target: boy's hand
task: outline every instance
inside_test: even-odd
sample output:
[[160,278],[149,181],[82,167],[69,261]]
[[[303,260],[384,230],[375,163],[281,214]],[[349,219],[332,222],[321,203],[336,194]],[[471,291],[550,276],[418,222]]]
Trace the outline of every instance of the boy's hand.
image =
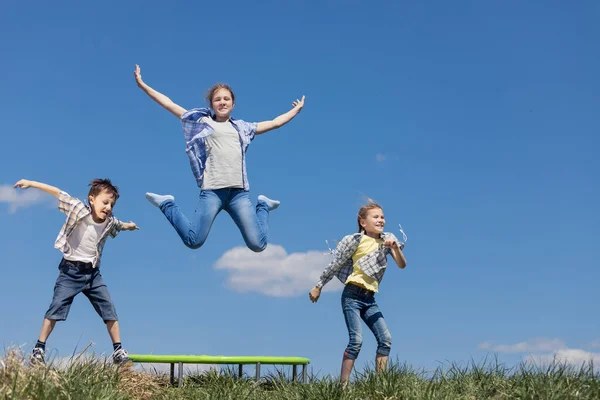
[[319,298],[321,293],[321,289],[317,287],[314,287],[311,291],[310,289],[309,296],[310,300],[314,303],[318,301]]
[[142,87],[143,83],[141,72],[139,65],[136,64],[136,68],[134,72],[134,76],[138,87]]
[[127,223],[123,223],[123,230],[128,230],[132,231],[135,230],[139,230],[140,228],[133,222],[131,221]]
[[295,99],[297,100],[292,103],[293,107],[293,108],[297,109],[298,112],[300,112],[304,105],[305,96],[303,95],[301,99],[302,100]]
[[17,188],[26,189],[30,187],[31,187],[31,181],[24,179],[22,179],[15,183],[14,188]]

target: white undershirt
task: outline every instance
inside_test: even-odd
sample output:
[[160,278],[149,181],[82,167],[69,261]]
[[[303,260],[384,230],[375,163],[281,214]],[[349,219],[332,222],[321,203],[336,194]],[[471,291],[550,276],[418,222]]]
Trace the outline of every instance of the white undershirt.
[[98,243],[108,222],[108,218],[101,223],[95,223],[90,215],[88,215],[79,222],[67,239],[70,249],[69,255],[65,254],[65,258],[72,261],[93,262],[96,256]]

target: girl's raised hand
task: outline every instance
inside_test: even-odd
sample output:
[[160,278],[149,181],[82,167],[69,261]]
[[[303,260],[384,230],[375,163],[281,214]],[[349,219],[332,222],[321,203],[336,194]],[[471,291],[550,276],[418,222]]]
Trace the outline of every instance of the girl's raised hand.
[[136,82],[140,88],[143,83],[143,82],[141,74],[141,70],[139,66],[139,65],[136,64],[136,69],[135,67],[134,75]]
[[298,109],[298,113],[303,108],[305,99],[305,98],[304,94],[300,100],[296,99],[297,100],[292,103],[293,107],[293,108]]

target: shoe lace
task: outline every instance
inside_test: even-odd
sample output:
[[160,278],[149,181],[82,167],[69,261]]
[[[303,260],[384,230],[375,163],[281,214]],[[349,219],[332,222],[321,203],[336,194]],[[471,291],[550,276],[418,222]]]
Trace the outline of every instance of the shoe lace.
[[120,359],[128,357],[128,352],[124,349],[120,348],[114,352],[113,357]]

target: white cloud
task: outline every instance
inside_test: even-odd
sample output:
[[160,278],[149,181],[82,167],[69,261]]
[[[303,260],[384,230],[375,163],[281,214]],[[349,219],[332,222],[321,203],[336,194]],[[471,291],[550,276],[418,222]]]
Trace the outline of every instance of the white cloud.
[[37,190],[17,190],[11,185],[0,185],[0,202],[9,203],[9,213],[14,214],[17,210],[17,209],[48,201],[52,199],[52,197],[41,191]]
[[528,355],[525,360],[531,362],[537,365],[547,365],[556,362],[562,364],[564,363],[576,366],[581,366],[592,362],[594,366],[600,365],[600,353],[587,352],[587,351],[579,349],[571,349],[565,348],[549,354],[542,354]]
[[381,153],[377,153],[375,157],[376,161],[378,162],[382,162],[386,160],[387,156],[385,154]]
[[[564,341],[559,339],[538,338],[528,340],[528,341],[505,345],[504,344],[496,345],[490,342],[483,342],[478,347],[483,350],[488,350],[501,353],[528,353],[524,358],[525,361],[533,363],[537,365],[547,365],[554,362],[572,364],[570,365],[580,366],[591,361],[596,365],[600,365],[600,353],[595,353],[580,349],[569,348]],[[599,341],[595,340],[592,345]]]
[[[251,251],[245,247],[236,247],[224,253],[214,265],[216,269],[226,270],[228,274],[227,283],[230,288],[239,292],[256,292],[275,297],[291,297],[301,295],[307,295],[308,291],[314,286],[323,270],[331,260],[331,256],[323,251],[312,251],[288,254],[282,246],[270,244],[263,252],[257,253]],[[336,277],[324,287],[323,291],[331,291],[340,290],[343,286]]]
[[566,344],[560,339],[536,338],[527,341],[508,345],[495,345],[490,342],[484,342],[479,345],[479,348],[485,350],[491,350],[495,352],[509,353],[530,352],[545,352],[558,350],[566,348]]

